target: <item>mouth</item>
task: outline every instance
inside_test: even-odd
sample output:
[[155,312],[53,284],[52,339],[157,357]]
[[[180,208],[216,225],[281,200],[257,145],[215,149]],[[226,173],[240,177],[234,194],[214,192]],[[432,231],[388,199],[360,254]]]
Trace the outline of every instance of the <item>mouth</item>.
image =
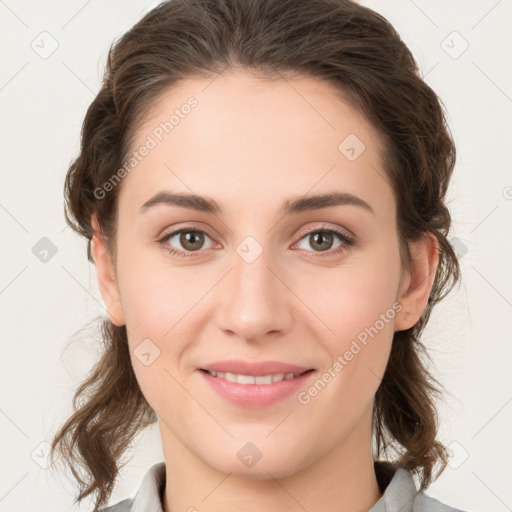
[[227,372],[209,370],[200,368],[201,372],[206,373],[215,378],[224,380],[232,383],[236,383],[244,385],[269,385],[286,380],[292,380],[314,371],[314,369],[310,369],[301,372],[275,373],[264,375],[255,376],[251,375],[238,374]]

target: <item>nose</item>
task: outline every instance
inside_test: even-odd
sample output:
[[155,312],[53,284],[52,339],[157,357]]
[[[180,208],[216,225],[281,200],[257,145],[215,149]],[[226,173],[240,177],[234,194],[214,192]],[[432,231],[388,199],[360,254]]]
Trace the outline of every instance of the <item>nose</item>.
[[293,317],[293,307],[292,302],[293,294],[285,284],[286,280],[284,275],[280,275],[277,265],[269,260],[265,250],[255,260],[250,263],[238,254],[234,254],[234,266],[224,281],[219,291],[217,311],[218,325],[225,333],[247,341],[256,341],[265,339],[270,335],[277,336],[285,333],[291,328]]

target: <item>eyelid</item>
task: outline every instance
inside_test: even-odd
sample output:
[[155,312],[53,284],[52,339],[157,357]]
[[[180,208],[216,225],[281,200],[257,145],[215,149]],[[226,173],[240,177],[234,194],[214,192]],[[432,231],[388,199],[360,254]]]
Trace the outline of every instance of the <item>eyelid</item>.
[[165,236],[167,236],[183,230],[190,230],[190,231],[194,230],[201,231],[207,234],[211,237],[209,234],[209,229],[206,224],[199,222],[182,222],[174,225],[170,227],[164,228],[157,237],[159,239]]
[[331,225],[327,223],[322,223],[321,221],[320,225],[315,225],[311,227],[301,229],[296,236],[301,239],[305,236],[311,234],[309,233],[325,230],[338,232],[343,235],[347,238],[351,240],[355,239],[355,235],[349,230],[340,226],[335,225]]

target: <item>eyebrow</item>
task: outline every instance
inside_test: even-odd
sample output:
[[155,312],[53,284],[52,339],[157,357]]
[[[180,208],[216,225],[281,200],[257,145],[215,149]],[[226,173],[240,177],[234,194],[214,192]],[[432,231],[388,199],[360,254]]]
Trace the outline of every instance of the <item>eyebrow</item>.
[[[326,194],[293,197],[284,202],[281,208],[281,212],[282,216],[330,207],[345,205],[350,205],[359,206],[375,215],[374,209],[368,203],[358,196],[344,192],[331,192]],[[175,206],[213,214],[219,214],[223,212],[216,201],[208,197],[190,193],[178,193],[166,190],[161,190],[142,205],[140,209],[143,214],[154,206],[161,205]]]

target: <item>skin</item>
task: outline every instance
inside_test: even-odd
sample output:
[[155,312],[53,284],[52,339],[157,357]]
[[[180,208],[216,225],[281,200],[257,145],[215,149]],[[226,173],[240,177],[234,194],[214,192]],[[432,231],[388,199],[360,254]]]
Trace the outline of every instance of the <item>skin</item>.
[[[95,215],[92,220],[95,231],[92,244],[100,291],[113,324],[127,326],[133,367],[143,394],[158,416],[166,467],[165,511],[253,511],[269,510],[323,512],[335,510],[368,511],[381,496],[374,471],[371,444],[372,403],[388,360],[394,331],[411,328],[425,309],[438,260],[438,245],[431,234],[409,245],[414,260],[411,274],[401,267],[396,222],[395,198],[382,166],[380,137],[374,127],[340,98],[333,86],[310,77],[265,81],[240,68],[211,79],[188,78],[164,93],[141,122],[132,148],[139,148],[156,126],[193,95],[199,103],[123,180],[120,188],[116,262],[106,250]],[[211,390],[196,368],[221,359],[278,360],[318,369],[307,388],[348,349],[355,338],[395,304],[402,308],[308,404],[300,404],[295,393],[273,405],[255,410],[232,405]],[[288,198],[334,191],[354,193],[372,206],[374,214],[356,205],[341,205],[281,217],[281,205]],[[208,195],[223,209],[220,215],[160,204],[142,214],[139,207],[161,189]],[[207,233],[195,252],[180,242],[180,235],[167,240],[167,247],[191,253],[192,257],[171,256],[157,240],[174,229],[187,228]],[[340,254],[334,253],[344,242],[335,236],[318,247],[308,235],[327,227],[350,231],[357,241]],[[337,148],[348,134],[355,134],[367,147],[355,161],[349,161]],[[264,251],[249,265],[235,250],[249,234]],[[161,354],[147,367],[133,353],[143,339],[150,339]],[[249,441],[263,454],[255,465],[246,468],[236,454]]]

